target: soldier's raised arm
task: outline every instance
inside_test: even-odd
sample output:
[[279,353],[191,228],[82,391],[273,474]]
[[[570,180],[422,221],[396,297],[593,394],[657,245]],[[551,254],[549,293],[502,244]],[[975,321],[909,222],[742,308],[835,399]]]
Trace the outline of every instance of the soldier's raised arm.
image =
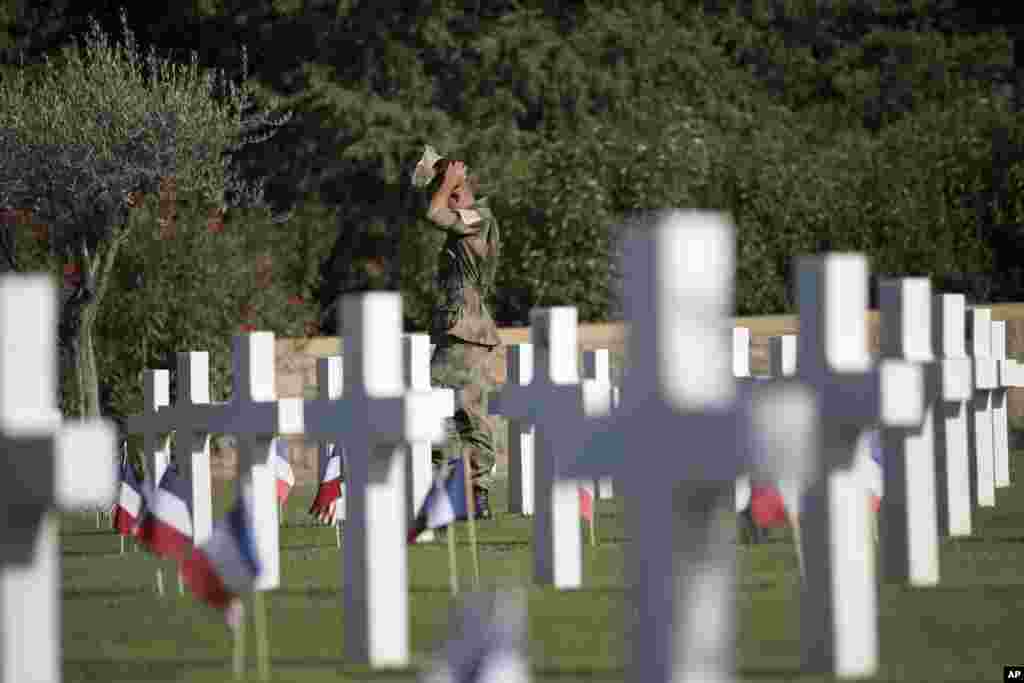
[[454,191],[462,184],[466,182],[466,168],[463,161],[451,161],[442,157],[431,147],[427,145],[422,156],[413,173],[412,180],[414,186],[429,191],[434,186],[438,187],[431,196],[430,205],[426,215],[433,226],[445,232],[453,232],[460,235],[470,235],[478,233],[484,225],[477,212],[459,212],[452,209],[449,201]]

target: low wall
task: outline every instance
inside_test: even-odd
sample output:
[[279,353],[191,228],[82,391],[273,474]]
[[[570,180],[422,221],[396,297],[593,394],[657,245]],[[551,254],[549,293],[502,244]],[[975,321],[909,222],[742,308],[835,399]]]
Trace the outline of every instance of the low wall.
[[[321,337],[300,339],[280,338],[276,345],[276,385],[278,397],[316,397],[316,359],[340,354],[339,337]],[[751,331],[751,371],[755,374],[766,374],[768,367],[768,338],[777,335],[798,333],[799,321],[795,315],[734,318],[734,326],[748,327]],[[580,351],[606,348],[615,355],[624,356],[627,339],[627,326],[620,323],[588,323],[579,325],[578,344]],[[990,306],[993,320],[1004,320],[1007,324],[1007,348],[1009,356],[1024,360],[1024,304],[1001,304]],[[290,456],[298,482],[316,481],[317,448],[315,443],[305,444],[301,438],[288,439]],[[234,449],[228,443],[220,443],[216,449],[213,460],[214,477],[220,479],[233,476],[235,459]],[[505,345],[529,342],[529,327],[501,328],[498,334]],[[1024,389],[1009,389],[1008,410],[1011,417],[1024,417]],[[879,316],[876,310],[867,313],[870,353],[877,353],[879,346]],[[504,353],[498,353],[494,369],[494,380],[499,384],[504,383],[506,374]],[[498,428],[498,440],[499,472],[505,468],[504,430]],[[501,418],[494,418],[501,427]]]

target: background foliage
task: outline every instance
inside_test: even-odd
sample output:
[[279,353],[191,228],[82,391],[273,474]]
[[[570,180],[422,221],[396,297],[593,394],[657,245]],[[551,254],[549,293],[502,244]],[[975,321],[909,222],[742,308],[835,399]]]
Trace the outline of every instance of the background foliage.
[[[286,2],[265,0],[211,2],[158,3],[151,14],[128,18],[138,40],[187,65],[189,49],[199,50],[199,64],[238,77],[247,46],[257,103],[275,97],[296,115],[272,139],[241,151],[235,158],[244,177],[266,177],[266,198],[289,221],[278,224],[256,211],[230,210],[224,233],[208,234],[203,213],[180,210],[178,238],[136,245],[124,276],[144,272],[143,286],[124,293],[101,327],[111,341],[145,335],[148,350],[119,349],[103,360],[118,402],[131,406],[133,372],[191,344],[212,352],[216,394],[224,395],[229,332],[248,322],[235,313],[248,302],[258,327],[292,337],[316,319],[321,335],[336,332],[334,302],[341,293],[382,287],[403,291],[407,330],[425,330],[433,299],[438,235],[421,218],[425,199],[409,190],[408,175],[425,141],[466,160],[482,178],[506,240],[494,308],[499,325],[525,324],[532,306],[577,304],[582,322],[616,319],[616,227],[633,211],[673,206],[696,206],[729,211],[738,227],[737,315],[793,312],[792,264],[797,256],[827,249],[865,251],[876,275],[928,275],[939,290],[964,292],[972,302],[1022,300],[1021,242],[1024,133],[1020,122],[1024,53],[1020,31],[1000,14],[1009,4],[932,0],[782,0],[548,3],[539,0]],[[118,3],[41,1],[0,13],[0,68],[33,70],[42,58],[84,30],[90,11],[116,36]],[[256,269],[270,255],[273,281],[256,285]],[[153,213],[134,216],[154,229]]]

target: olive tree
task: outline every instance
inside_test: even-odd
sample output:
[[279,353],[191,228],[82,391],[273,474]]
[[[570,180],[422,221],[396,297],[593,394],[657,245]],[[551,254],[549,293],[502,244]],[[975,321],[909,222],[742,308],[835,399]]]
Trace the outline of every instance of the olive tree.
[[72,263],[82,275],[62,305],[58,340],[66,360],[61,376],[74,376],[75,399],[67,411],[88,417],[101,414],[93,332],[99,307],[117,285],[111,274],[120,248],[134,236],[128,213],[141,196],[173,187],[178,196],[187,195],[208,203],[214,211],[230,207],[264,207],[262,178],[248,182],[232,169],[233,158],[243,147],[264,142],[292,117],[289,111],[275,120],[266,112],[251,113],[250,91],[217,74],[199,71],[196,53],[187,67],[158,59],[153,48],[143,62],[122,10],[124,45],[112,45],[94,18],[83,45],[63,49],[59,68],[47,58],[47,68],[30,81],[18,72],[0,84],[0,206],[29,211],[49,228],[49,249],[54,259]]

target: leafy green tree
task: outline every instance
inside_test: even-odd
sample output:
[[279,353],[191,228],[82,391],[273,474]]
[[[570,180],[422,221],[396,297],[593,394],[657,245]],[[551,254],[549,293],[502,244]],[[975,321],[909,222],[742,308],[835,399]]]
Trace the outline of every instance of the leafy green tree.
[[137,413],[142,402],[141,370],[148,368],[175,368],[175,352],[198,349],[210,353],[211,399],[225,401],[231,396],[231,337],[253,330],[272,331],[280,337],[302,337],[312,334],[309,324],[316,321],[317,306],[309,296],[309,274],[299,269],[300,260],[286,260],[291,251],[273,248],[286,232],[314,229],[318,215],[298,212],[287,225],[272,222],[260,209],[232,210],[222,218],[209,218],[204,202],[182,199],[178,204],[177,229],[173,238],[164,237],[155,220],[161,210],[155,197],[150,196],[133,212],[132,221],[137,223],[135,236],[122,250],[113,278],[118,284],[119,296],[109,299],[97,322],[98,364],[103,383],[110,387],[109,408],[114,416]]
[[[50,228],[50,253],[74,263],[82,274],[71,306],[62,307],[61,343],[69,349],[75,378],[77,404],[66,406],[72,414],[99,415],[100,408],[93,333],[100,307],[108,292],[118,252],[134,234],[128,217],[133,194],[150,194],[169,184],[214,206],[262,205],[262,185],[245,183],[231,168],[232,155],[241,147],[261,142],[286,121],[273,121],[264,113],[245,118],[248,95],[228,82],[227,107],[215,101],[217,81],[213,75],[202,75],[194,59],[190,69],[161,63],[151,49],[146,74],[124,14],[125,46],[114,47],[95,22],[82,50],[64,49],[65,64],[48,72],[32,83],[18,77],[0,84],[0,127],[4,154],[0,166],[0,205],[28,209]],[[271,132],[253,135],[267,126]]]

